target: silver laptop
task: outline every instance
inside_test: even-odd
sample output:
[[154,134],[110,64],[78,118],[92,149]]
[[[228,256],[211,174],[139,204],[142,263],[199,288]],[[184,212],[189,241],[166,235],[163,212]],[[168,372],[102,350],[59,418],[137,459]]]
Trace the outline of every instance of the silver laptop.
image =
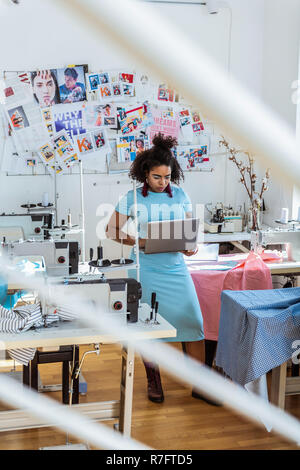
[[199,226],[199,219],[193,218],[186,219],[181,219],[150,222],[147,225],[147,239],[146,239],[144,252],[147,254],[166,252],[175,252],[195,249],[197,245],[197,241]]

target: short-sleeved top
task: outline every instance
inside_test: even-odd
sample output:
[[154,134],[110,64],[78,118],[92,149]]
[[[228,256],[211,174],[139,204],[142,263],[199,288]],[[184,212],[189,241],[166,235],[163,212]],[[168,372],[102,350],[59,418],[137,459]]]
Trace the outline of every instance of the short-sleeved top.
[[[186,212],[192,212],[192,204],[189,197],[182,188],[173,185],[171,186],[173,198],[167,192],[159,193],[148,191],[148,194],[145,198],[142,194],[142,188],[137,188],[137,213],[139,238],[146,238],[147,234],[147,223],[151,221],[172,220],[185,218]],[[115,209],[118,213],[134,218],[134,193],[131,189],[120,200]],[[159,260],[164,264],[176,264],[183,261],[181,253],[162,253]],[[158,261],[158,254],[152,255],[145,255],[141,252],[140,260],[142,265],[143,260],[151,264],[151,259]]]

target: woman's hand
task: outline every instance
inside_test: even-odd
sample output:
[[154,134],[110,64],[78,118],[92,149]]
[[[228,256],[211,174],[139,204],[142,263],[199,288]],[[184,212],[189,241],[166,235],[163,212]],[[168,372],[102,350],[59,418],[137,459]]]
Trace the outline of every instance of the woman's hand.
[[191,256],[195,255],[198,251],[198,248],[193,249],[195,250],[185,250],[180,253],[182,253],[186,256]]

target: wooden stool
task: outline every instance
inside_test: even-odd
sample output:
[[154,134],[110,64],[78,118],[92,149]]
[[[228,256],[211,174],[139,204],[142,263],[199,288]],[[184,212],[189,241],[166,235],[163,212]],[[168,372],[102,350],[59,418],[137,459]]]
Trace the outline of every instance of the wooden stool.
[[[74,361],[76,365],[79,361],[79,346],[62,346],[56,351],[41,351],[37,350],[33,359],[28,366],[23,366],[23,384],[24,384],[38,391],[38,365],[48,363],[62,362],[62,402],[65,404],[69,404],[69,363]],[[72,404],[79,404],[79,376],[78,379],[74,379],[73,384],[73,389]]]

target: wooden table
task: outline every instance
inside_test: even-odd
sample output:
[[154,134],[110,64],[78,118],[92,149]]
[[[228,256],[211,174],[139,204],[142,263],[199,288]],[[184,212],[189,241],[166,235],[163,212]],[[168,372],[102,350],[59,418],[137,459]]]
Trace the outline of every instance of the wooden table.
[[[100,344],[108,344],[121,342],[120,338],[111,334],[105,333],[96,328],[86,327],[78,319],[71,322],[59,322],[47,328],[42,328],[17,334],[0,333],[0,350],[33,347],[50,347],[74,344],[79,345]],[[126,338],[124,338],[122,357],[120,385],[120,400],[115,400],[104,402],[97,402],[73,405],[74,409],[96,420],[119,419],[119,431],[125,435],[130,436],[131,431],[132,401],[134,370],[134,350],[131,346],[126,344]],[[142,340],[172,337],[177,335],[176,329],[158,314],[157,318],[159,325],[144,322],[149,317],[150,307],[146,304],[140,304],[138,323],[127,324],[130,332],[135,334],[137,340]],[[7,431],[40,427],[55,426],[55,420],[51,423],[46,423],[36,418],[30,417],[22,411],[18,410],[0,412],[0,431]]]

